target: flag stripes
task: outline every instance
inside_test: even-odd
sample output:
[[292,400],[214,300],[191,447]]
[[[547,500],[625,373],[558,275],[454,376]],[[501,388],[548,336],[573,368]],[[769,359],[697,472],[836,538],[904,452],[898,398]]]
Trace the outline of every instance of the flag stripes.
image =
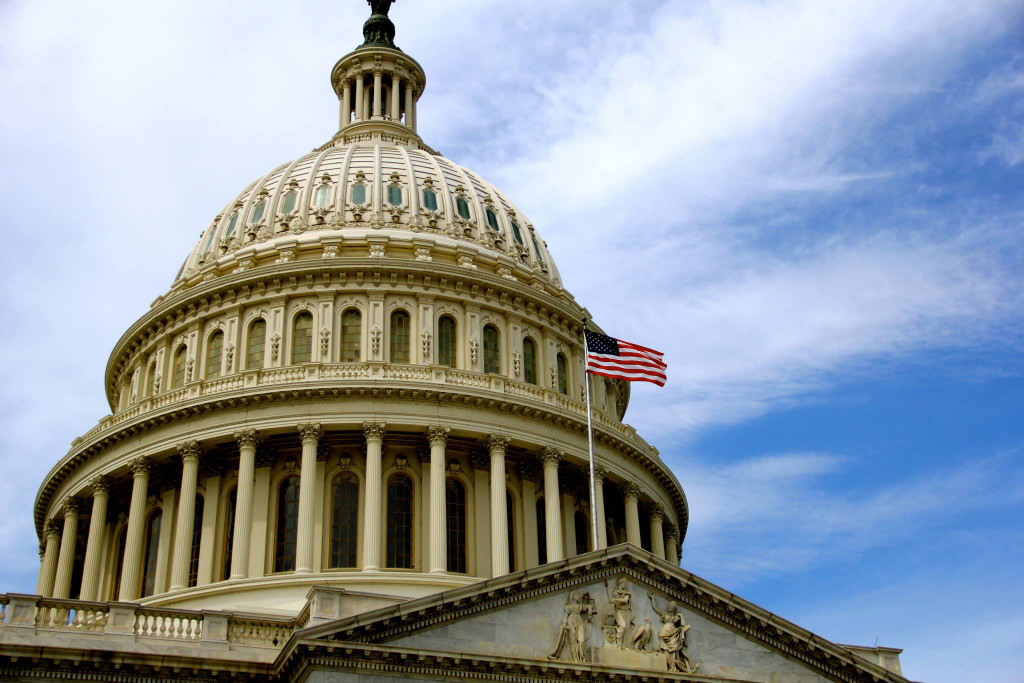
[[588,350],[587,359],[587,373],[629,381],[648,381],[663,387],[667,379],[667,365],[664,361],[662,353],[652,349],[587,330],[585,331]]

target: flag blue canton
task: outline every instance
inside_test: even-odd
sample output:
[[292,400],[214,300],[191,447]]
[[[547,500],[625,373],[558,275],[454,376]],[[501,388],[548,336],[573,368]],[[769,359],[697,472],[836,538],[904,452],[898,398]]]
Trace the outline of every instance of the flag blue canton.
[[594,353],[612,355],[620,355],[619,348],[617,340],[608,336],[587,330],[585,332],[588,350],[590,353]]

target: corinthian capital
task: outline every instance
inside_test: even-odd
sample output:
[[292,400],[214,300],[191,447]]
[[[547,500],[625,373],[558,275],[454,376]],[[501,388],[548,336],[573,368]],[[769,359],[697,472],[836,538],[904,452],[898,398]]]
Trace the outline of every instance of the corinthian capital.
[[639,486],[633,482],[629,481],[623,483],[620,488],[625,499],[633,498],[634,501],[639,499],[641,492],[641,490]]
[[436,444],[443,446],[445,446],[450,432],[451,431],[449,427],[438,425],[428,427],[428,440],[432,446]]
[[50,519],[45,522],[44,527],[44,538],[52,535],[59,536],[61,529],[60,524],[54,519]]
[[678,528],[675,524],[670,521],[666,521],[664,524],[663,530],[667,538],[678,540],[679,536]]
[[311,440],[316,441],[319,439],[323,432],[321,425],[318,423],[304,423],[298,425],[297,428],[303,441]]
[[541,460],[544,466],[555,466],[557,467],[562,458],[562,453],[558,450],[552,447],[545,446],[541,450]]
[[89,486],[92,491],[94,496],[98,494],[107,494],[113,484],[113,480],[109,477],[105,475],[98,475],[90,481]]
[[664,518],[664,508],[660,503],[652,502],[646,506],[646,511],[652,520],[656,519],[663,520]]
[[233,436],[240,448],[250,447],[255,448],[259,442],[258,434],[253,428],[248,430],[242,430],[235,432]]
[[490,434],[487,439],[488,446],[492,452],[496,450],[504,451],[507,447],[510,440],[509,436],[498,434]]
[[364,436],[367,441],[372,439],[383,440],[386,430],[386,423],[380,422],[365,422],[363,425]]
[[606,477],[608,473],[607,468],[595,463],[594,474],[596,484],[601,484]]
[[194,460],[198,461],[200,454],[200,449],[198,441],[192,440],[178,445],[178,451],[183,461]]
[[71,515],[77,516],[82,512],[82,503],[78,498],[68,497],[62,504],[61,508],[65,518]]
[[148,476],[154,467],[153,460],[147,456],[139,456],[131,461],[129,465],[129,470],[136,476]]

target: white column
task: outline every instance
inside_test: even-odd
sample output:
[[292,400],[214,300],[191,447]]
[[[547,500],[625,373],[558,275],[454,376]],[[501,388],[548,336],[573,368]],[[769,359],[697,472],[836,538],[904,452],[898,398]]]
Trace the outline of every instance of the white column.
[[314,522],[313,518],[314,514],[318,440],[322,433],[320,424],[298,424],[302,445],[298,519],[298,530],[296,548],[296,573],[311,573],[313,564]]
[[406,114],[405,125],[412,128],[413,95],[414,90],[412,81],[407,79],[405,90],[405,110]]
[[640,490],[638,486],[632,482],[625,482],[622,487],[624,498],[626,533],[626,541],[638,547],[642,547],[639,522],[638,501]]
[[400,94],[400,86],[401,80],[396,74],[392,74],[392,98],[391,117],[393,121],[397,123],[400,122],[400,108],[401,103]]
[[52,597],[62,599],[69,598],[72,578],[78,522],[81,509],[81,504],[79,500],[69,497],[63,504],[64,523],[61,537],[60,548]]
[[145,516],[149,474],[152,468],[152,462],[148,457],[142,456],[132,461],[130,468],[133,474],[133,485],[129,510],[129,515],[119,592],[117,599],[122,602],[130,602],[138,600],[145,527]]
[[356,83],[355,108],[355,117],[357,121],[364,119],[364,80],[362,72],[355,73]]
[[649,509],[650,521],[651,553],[660,558],[665,557],[665,551],[663,525],[664,512],[662,506],[657,503],[652,503]]
[[416,132],[417,126],[417,116],[418,96],[420,92],[420,88],[418,84],[414,84],[412,90],[413,90],[412,105],[411,109],[407,109],[407,119],[410,123],[409,124],[413,131]]
[[223,471],[222,463],[208,455],[204,458],[200,474],[204,481],[203,509],[198,568],[197,586],[202,586],[224,579],[223,570],[223,562],[218,568],[214,567],[217,532],[220,527],[218,523],[218,512],[220,505],[221,482]]
[[90,517],[90,523],[86,549],[80,594],[80,600],[91,601],[97,599],[97,588],[99,580],[99,573],[100,561],[103,554],[103,541],[109,497],[110,479],[104,476],[99,476],[92,480],[90,485],[93,493],[93,500]]
[[603,549],[608,547],[607,539],[606,518],[605,512],[603,483],[607,472],[606,468],[599,465],[595,465],[595,505],[596,509],[593,513],[596,515],[598,534],[598,549]]
[[170,591],[185,589],[188,585],[188,576],[192,545],[199,458],[199,443],[193,440],[180,444],[178,448],[182,461],[182,477],[178,502],[170,585]]
[[246,578],[248,571],[250,543],[252,526],[253,496],[255,484],[255,455],[258,438],[255,430],[243,430],[235,433],[234,437],[238,444],[240,453],[236,497],[230,575],[231,580]]
[[550,563],[564,559],[564,555],[558,474],[558,466],[561,459],[561,453],[554,448],[544,447],[541,454],[543,464],[547,561]]
[[342,128],[350,124],[351,120],[352,103],[351,102],[351,83],[347,78],[343,84],[343,93],[341,106],[340,125],[339,127]]
[[669,521],[666,525],[666,531],[665,556],[666,560],[675,565],[679,563],[678,544],[679,533],[677,527]]
[[517,569],[529,569],[539,565],[536,510],[536,483],[540,475],[540,468],[538,462],[532,458],[522,460],[518,464],[518,472],[521,483],[522,503],[520,517],[524,532],[524,555]]
[[364,523],[362,531],[363,543],[363,571],[377,571],[380,567],[382,528],[381,510],[382,506],[382,444],[387,424],[367,422],[363,426],[366,443],[366,481]]
[[505,450],[510,439],[506,436],[492,433],[488,438],[490,454],[491,542],[491,560],[492,576],[496,577],[509,573],[509,564],[508,543],[509,533],[515,533],[509,529],[507,514],[505,472]]
[[446,572],[447,565],[446,526],[446,501],[444,469],[445,465],[445,449],[450,428],[436,425],[429,427],[428,434],[431,452],[431,473],[430,548],[430,573],[438,574]]
[[60,540],[60,528],[56,521],[51,519],[44,524],[44,553],[37,584],[36,593],[44,597],[52,597],[58,557]]
[[372,113],[371,115],[373,119],[378,119],[382,117],[382,70],[376,67],[373,72],[374,74],[374,79],[372,105]]

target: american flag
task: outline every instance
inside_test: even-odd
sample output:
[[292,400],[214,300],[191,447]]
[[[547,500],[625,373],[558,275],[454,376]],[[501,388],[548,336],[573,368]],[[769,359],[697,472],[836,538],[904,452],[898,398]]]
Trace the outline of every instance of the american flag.
[[585,330],[587,349],[587,373],[632,381],[649,381],[662,387],[665,383],[667,366],[663,359],[663,353],[648,348],[606,336],[589,330]]

